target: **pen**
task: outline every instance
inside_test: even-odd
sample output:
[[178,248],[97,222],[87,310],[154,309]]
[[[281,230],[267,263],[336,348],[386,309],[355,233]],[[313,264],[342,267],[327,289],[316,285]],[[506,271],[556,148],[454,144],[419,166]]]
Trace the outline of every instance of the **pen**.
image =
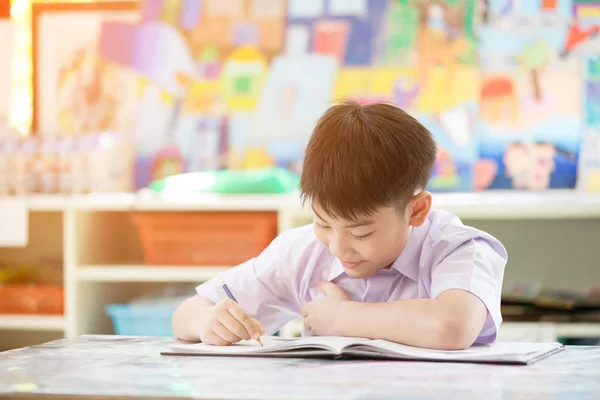
[[[228,298],[235,302],[239,304],[235,297],[226,284],[222,278],[220,278],[219,281]],[[263,345],[263,344],[260,338],[258,338],[257,341],[262,347]]]

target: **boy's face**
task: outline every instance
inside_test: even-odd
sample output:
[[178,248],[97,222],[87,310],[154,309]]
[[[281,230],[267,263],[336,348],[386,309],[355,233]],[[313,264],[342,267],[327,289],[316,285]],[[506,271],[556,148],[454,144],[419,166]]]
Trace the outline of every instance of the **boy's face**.
[[329,217],[317,204],[313,202],[314,220],[314,227],[317,238],[340,260],[346,274],[353,278],[366,278],[391,265],[405,248],[413,226],[419,226],[425,221],[431,205],[431,193],[421,192],[413,197],[409,203],[404,214],[400,213],[396,207],[381,207],[369,217],[355,222]]

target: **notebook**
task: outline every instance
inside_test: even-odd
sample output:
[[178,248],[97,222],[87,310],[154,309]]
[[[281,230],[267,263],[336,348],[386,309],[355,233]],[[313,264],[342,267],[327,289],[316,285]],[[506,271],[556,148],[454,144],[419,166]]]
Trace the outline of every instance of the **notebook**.
[[264,347],[260,346],[256,341],[245,341],[229,346],[213,346],[200,343],[189,343],[178,341],[171,343],[163,355],[213,356],[250,357],[331,358],[347,358],[455,362],[506,364],[528,365],[564,350],[564,345],[557,343],[498,342],[490,345],[474,345],[468,349],[463,350],[449,351],[419,348],[395,343],[389,341],[347,337],[319,337],[285,338],[266,336],[261,339]]

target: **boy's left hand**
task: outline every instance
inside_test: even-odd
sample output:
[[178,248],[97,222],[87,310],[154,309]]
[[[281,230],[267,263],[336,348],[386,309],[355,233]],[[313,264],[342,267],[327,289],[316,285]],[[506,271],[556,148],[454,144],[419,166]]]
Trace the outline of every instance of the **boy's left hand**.
[[306,303],[301,307],[301,314],[304,318],[304,325],[307,331],[314,336],[336,336],[336,326],[335,321],[339,315],[340,311],[340,305],[350,300],[346,293],[338,286],[330,282],[324,282],[318,288],[325,293],[325,297]]

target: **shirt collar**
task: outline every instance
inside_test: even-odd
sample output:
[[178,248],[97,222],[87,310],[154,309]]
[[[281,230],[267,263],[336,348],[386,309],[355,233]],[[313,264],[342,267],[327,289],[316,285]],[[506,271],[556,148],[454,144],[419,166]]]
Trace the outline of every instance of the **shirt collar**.
[[422,247],[430,227],[429,217],[425,221],[421,226],[413,228],[406,245],[402,252],[392,265],[391,268],[395,269],[415,282],[418,281],[420,256]]
[[[406,245],[402,252],[391,266],[391,269],[395,269],[399,272],[415,282],[418,280],[420,251],[421,248],[429,230],[430,224],[428,217],[422,226],[413,228]],[[332,281],[343,273],[344,273],[343,267],[339,259],[336,258],[332,264],[328,277],[328,281]]]
[[344,273],[343,268],[339,259],[336,257],[333,262],[330,269],[328,277],[328,281],[332,281],[343,273]]

